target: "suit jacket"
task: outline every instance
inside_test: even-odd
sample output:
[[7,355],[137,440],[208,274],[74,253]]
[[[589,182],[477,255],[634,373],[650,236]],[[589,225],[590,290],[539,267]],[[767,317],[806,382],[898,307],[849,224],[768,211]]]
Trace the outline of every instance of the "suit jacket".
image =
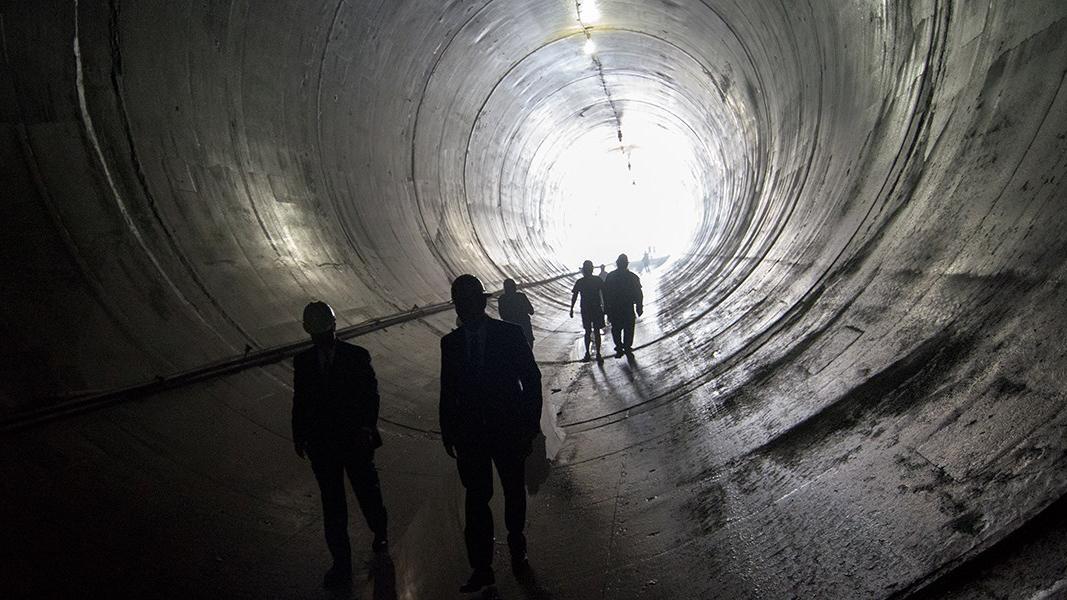
[[337,450],[356,440],[362,439],[361,427],[371,430],[371,449],[381,446],[382,442],[377,426],[379,407],[379,396],[376,378],[369,353],[364,348],[337,340],[335,344],[334,357],[328,371],[324,372],[320,364],[317,347],[297,354],[294,359],[294,389],[292,419],[293,439],[298,444],[307,443],[310,450],[321,449]]
[[540,419],[542,403],[541,374],[521,329],[513,324],[486,317],[484,344],[481,364],[468,357],[466,328],[460,327],[441,339],[441,355],[440,426],[444,443],[461,447],[478,445],[507,446],[526,446],[540,430]]

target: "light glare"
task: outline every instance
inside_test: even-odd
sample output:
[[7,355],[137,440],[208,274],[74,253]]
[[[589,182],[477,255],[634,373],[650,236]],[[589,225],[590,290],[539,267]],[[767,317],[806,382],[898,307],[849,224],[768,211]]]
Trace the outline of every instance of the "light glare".
[[669,255],[677,259],[689,249],[704,211],[702,185],[695,179],[691,168],[694,159],[691,145],[677,134],[661,127],[642,113],[624,118],[626,148],[611,142],[612,134],[590,135],[579,139],[560,159],[566,169],[560,182],[559,210],[562,228],[556,241],[562,258],[575,266],[586,259],[610,264],[620,252],[627,252],[635,261],[650,247],[655,247],[654,257]]
[[596,49],[596,44],[589,38],[584,45],[584,52],[589,55],[595,54]]
[[579,20],[586,25],[594,23],[600,19],[601,14],[597,6],[593,0],[587,0],[580,3],[578,11],[579,13]]

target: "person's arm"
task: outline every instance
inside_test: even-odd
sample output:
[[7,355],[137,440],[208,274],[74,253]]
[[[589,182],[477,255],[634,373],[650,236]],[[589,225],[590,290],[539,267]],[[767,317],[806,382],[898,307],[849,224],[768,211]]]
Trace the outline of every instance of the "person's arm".
[[603,304],[603,308],[606,314],[611,314],[612,293],[611,288],[611,277],[609,273],[608,277],[604,282],[601,288]]
[[439,404],[439,424],[443,443],[446,453],[451,457],[455,458],[454,442],[456,410],[455,387],[451,371],[448,367],[448,361],[446,357],[445,347],[446,343],[442,337],[441,345],[440,397]]
[[574,307],[576,303],[579,293],[579,289],[577,281],[572,290],[572,298],[570,304],[570,317],[573,318],[574,316]]
[[304,458],[309,432],[309,421],[307,391],[307,374],[299,363],[299,358],[294,358],[293,366],[294,370],[292,421],[292,436],[295,452],[300,458]]
[[379,414],[380,400],[376,376],[371,363],[371,356],[365,348],[358,348],[356,357],[357,367],[360,373],[358,380],[359,389],[358,396],[360,420],[359,424],[365,437],[360,441],[368,447],[372,447],[377,438],[377,423]]
[[530,315],[536,314],[535,313],[534,309],[527,296],[523,293],[522,297],[527,309],[527,313]]
[[540,422],[543,400],[543,395],[541,383],[541,374],[531,349],[519,330],[515,330],[519,335],[512,335],[513,356],[518,360],[516,366],[520,382],[522,386],[522,421],[527,443],[531,442],[540,431]]
[[634,283],[636,287],[635,293],[636,307],[636,312],[638,316],[643,315],[643,293],[641,284],[638,276],[634,275]]

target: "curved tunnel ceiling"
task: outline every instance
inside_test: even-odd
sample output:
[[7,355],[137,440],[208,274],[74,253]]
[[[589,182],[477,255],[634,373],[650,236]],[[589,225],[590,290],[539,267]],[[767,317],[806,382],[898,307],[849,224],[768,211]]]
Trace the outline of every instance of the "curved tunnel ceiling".
[[[2,8],[5,214],[2,415],[7,425],[69,403],[256,356],[282,357],[303,336],[297,316],[309,298],[327,299],[373,354],[383,391],[384,449],[378,454],[393,522],[397,589],[404,598],[451,586],[464,567],[434,559],[459,547],[456,481],[435,437],[437,338],[451,328],[452,315],[437,310],[456,274],[474,272],[495,289],[506,276],[530,285],[547,400],[559,422],[546,425],[552,472],[531,502],[531,545],[541,588],[511,594],[542,597],[743,597],[879,597],[912,593],[995,546],[1062,496],[1066,488],[1063,329],[1066,15],[1063,3],[683,1],[277,2],[134,3],[50,1]],[[322,556],[314,482],[288,446],[288,364],[256,367],[5,435],[3,500],[27,517],[4,526],[29,540],[23,553],[6,557],[16,591],[31,593],[100,583],[134,594],[152,577],[178,582],[174,593],[298,597],[313,588]],[[640,324],[636,363],[577,363],[581,332],[565,315],[576,246],[624,239],[633,260],[651,243],[593,223],[576,222],[575,197],[626,190],[600,178],[574,193],[587,156],[628,165],[647,224],[675,220],[693,239],[645,281],[650,307]],[[71,577],[56,578],[48,565],[60,546],[76,566]],[[696,209],[682,216],[661,207],[681,205],[668,189],[691,194]],[[1054,584],[1028,573],[1032,593]],[[170,573],[152,565],[185,556]],[[95,559],[97,545],[122,560]]]

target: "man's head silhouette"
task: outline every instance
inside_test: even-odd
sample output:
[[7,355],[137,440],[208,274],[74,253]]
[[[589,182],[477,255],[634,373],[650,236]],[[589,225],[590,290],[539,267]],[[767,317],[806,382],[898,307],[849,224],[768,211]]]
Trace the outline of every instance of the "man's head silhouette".
[[336,319],[334,311],[327,303],[320,301],[315,301],[306,305],[303,312],[303,327],[316,345],[323,345],[332,343],[335,338]]
[[620,269],[626,269],[629,263],[628,258],[626,254],[620,254],[616,261],[616,266]]
[[462,274],[454,280],[451,287],[451,296],[457,314],[462,323],[468,323],[476,320],[484,315],[487,304],[487,298],[489,294],[485,292],[484,286],[478,278],[469,274]]
[[587,276],[593,274],[594,266],[591,260],[587,260],[583,262],[582,269],[582,273]]

